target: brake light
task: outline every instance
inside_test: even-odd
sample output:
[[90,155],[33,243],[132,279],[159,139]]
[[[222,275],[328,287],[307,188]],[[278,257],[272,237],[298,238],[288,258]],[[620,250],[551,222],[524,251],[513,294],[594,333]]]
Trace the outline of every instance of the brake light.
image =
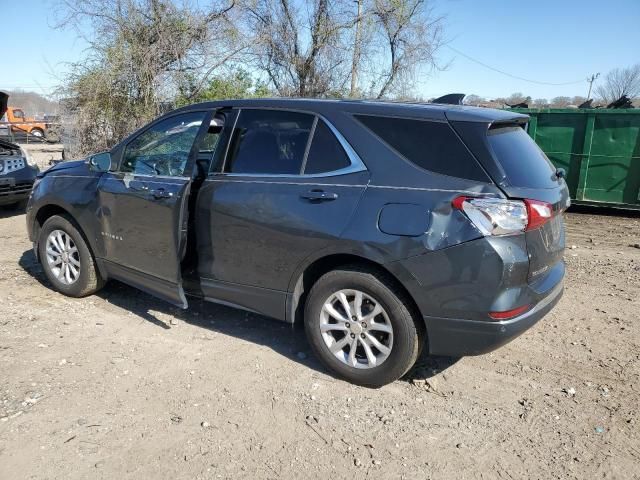
[[506,311],[492,312],[489,313],[489,317],[494,320],[505,320],[513,318],[527,311],[531,308],[531,305],[525,305],[520,307]]
[[527,230],[532,230],[538,228],[548,221],[553,215],[553,210],[551,204],[537,200],[525,199],[524,201],[527,208],[528,219]]
[[499,198],[475,197],[459,196],[452,201],[452,206],[465,214],[484,236],[495,235],[511,235],[520,233],[540,227],[553,216],[552,206],[548,203],[540,201],[527,199],[523,200],[511,200]]

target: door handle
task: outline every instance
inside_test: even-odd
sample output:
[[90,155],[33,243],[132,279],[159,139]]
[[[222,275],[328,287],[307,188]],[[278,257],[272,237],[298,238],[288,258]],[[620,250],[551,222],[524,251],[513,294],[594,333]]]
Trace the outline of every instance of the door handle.
[[338,194],[333,192],[327,192],[323,190],[317,190],[315,189],[301,194],[301,198],[306,199],[312,201],[330,201],[334,200],[338,198]]
[[157,188],[159,189],[150,190],[149,192],[152,197],[156,199],[158,199],[169,198],[173,196],[173,194],[174,193],[168,192],[163,188]]
[[130,187],[131,190],[139,191],[143,192],[147,192],[150,190],[149,189],[148,185],[144,184],[131,184]]

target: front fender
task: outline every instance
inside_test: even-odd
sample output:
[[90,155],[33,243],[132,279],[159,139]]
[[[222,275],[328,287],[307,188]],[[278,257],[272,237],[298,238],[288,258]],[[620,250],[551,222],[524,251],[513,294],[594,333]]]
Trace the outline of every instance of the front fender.
[[27,225],[30,240],[35,243],[41,224],[52,214],[66,213],[77,223],[95,256],[100,257],[103,250],[99,233],[99,220],[97,216],[97,200],[96,193],[99,176],[45,175],[34,190],[27,211]]

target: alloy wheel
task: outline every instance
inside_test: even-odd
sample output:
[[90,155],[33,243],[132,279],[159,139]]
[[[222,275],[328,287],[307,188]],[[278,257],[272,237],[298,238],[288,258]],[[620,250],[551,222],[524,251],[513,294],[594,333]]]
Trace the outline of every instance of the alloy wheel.
[[70,285],[76,282],[80,275],[80,259],[78,249],[72,238],[67,233],[62,230],[53,230],[48,236],[46,242],[46,257],[49,268],[58,281],[66,285]]
[[378,367],[390,356],[393,344],[393,328],[387,313],[378,300],[360,290],[350,289],[343,289],[332,294],[324,303],[319,320],[319,327],[325,344],[331,353],[342,362],[352,367],[362,369]]

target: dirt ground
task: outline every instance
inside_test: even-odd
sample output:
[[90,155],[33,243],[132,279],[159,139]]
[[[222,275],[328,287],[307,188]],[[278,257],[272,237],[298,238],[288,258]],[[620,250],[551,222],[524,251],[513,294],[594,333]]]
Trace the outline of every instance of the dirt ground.
[[62,154],[65,147],[61,144],[37,143],[33,143],[29,144],[21,144],[22,148],[26,150],[30,157],[30,163],[38,166],[42,171],[50,167],[52,161],[58,160],[62,160]]
[[311,355],[302,330],[245,312],[211,304],[194,303],[188,311],[180,311],[122,284],[112,282],[98,295],[78,300],[64,297],[49,289],[27,241],[23,214],[0,210],[0,479],[66,479],[351,478],[461,478],[640,478],[640,249],[630,246],[640,242],[640,217],[570,213],[567,217],[568,235],[566,293],[557,308],[526,334],[490,355],[459,359],[422,357],[406,378],[376,391],[357,387],[331,377]]

